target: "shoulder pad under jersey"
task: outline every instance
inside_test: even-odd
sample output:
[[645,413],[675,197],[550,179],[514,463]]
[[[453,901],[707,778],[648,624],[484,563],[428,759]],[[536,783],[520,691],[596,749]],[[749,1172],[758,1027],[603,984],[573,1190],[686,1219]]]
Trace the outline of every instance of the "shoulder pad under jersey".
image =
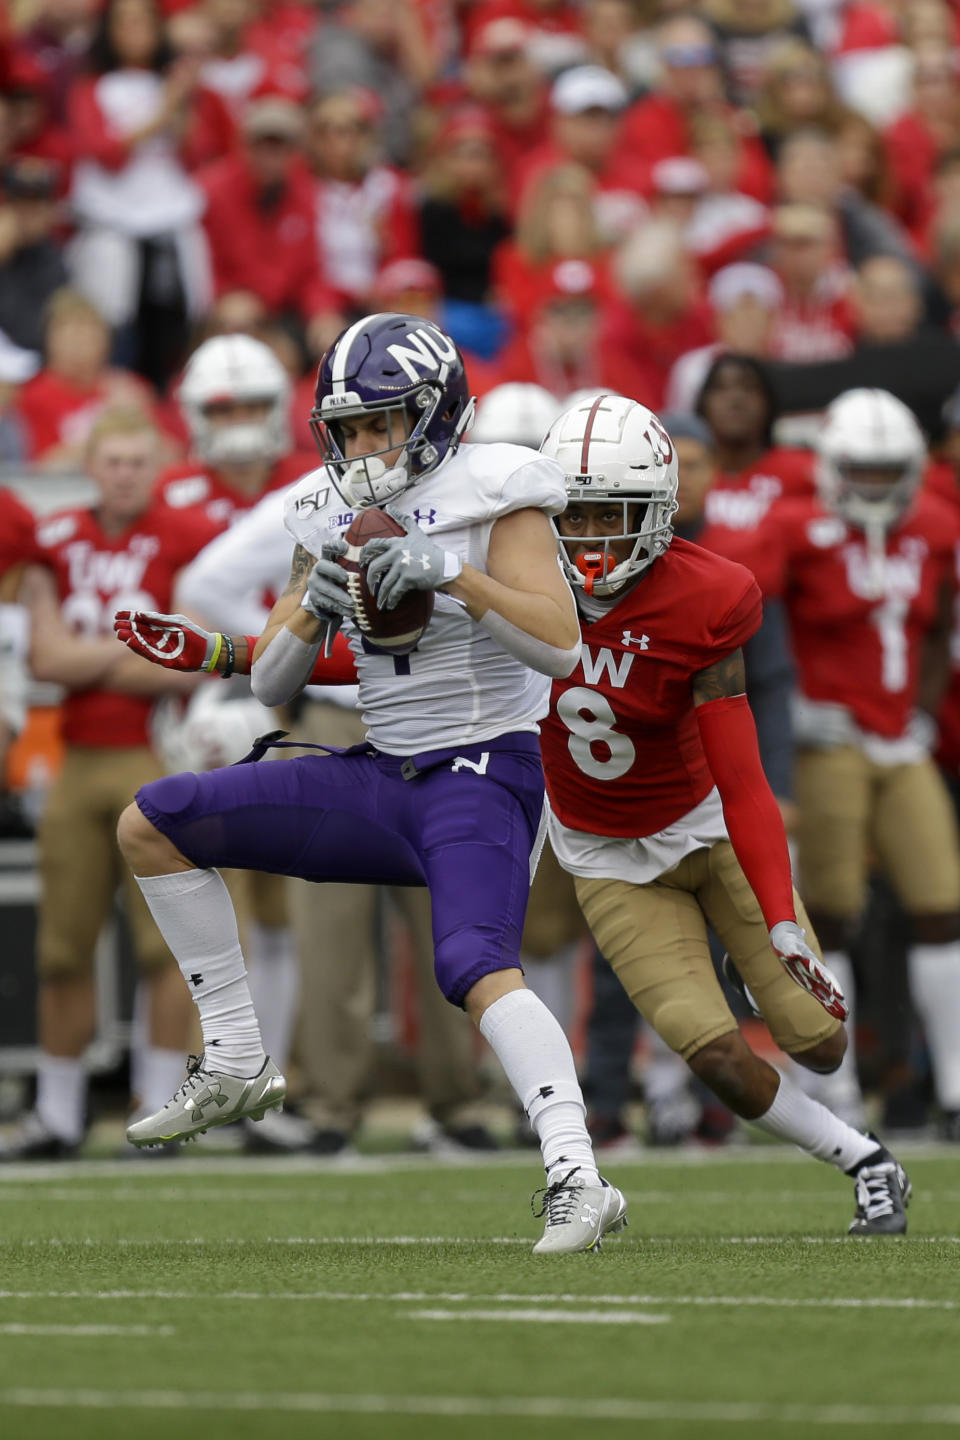
[[413,509],[414,505],[432,504],[453,523],[488,521],[523,508],[539,509],[550,515],[558,514],[567,506],[563,472],[556,462],[528,447],[504,443],[465,443],[446,464],[404,495],[399,503]]
[[285,492],[283,515],[284,525],[295,541],[314,556],[319,556],[323,543],[349,526],[354,513],[345,503],[332,483],[326,467],[321,466],[305,475]]

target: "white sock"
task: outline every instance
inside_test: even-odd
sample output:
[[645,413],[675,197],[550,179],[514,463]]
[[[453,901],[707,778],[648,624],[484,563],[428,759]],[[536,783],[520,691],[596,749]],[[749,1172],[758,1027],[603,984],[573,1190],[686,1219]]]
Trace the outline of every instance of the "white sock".
[[83,1139],[88,1079],[83,1060],[79,1059],[52,1056],[44,1052],[41,1056],[37,1074],[36,1110],[47,1129],[70,1145],[78,1143]]
[[250,921],[246,928],[248,980],[255,1011],[259,1020],[264,1049],[282,1071],[288,1059],[299,994],[299,952],[294,932],[288,927],[269,927]]
[[136,1087],[134,1091],[138,1099],[139,1107],[151,1114],[163,1107],[178,1090],[185,1077],[185,1053],[147,1045],[132,1057],[135,1061],[133,1068],[136,1078]]
[[540,1141],[549,1184],[576,1166],[589,1185],[599,1183],[592,1146],[585,1124],[585,1107],[569,1044],[557,1020],[536,995],[526,988],[507,992],[486,1009],[478,1029],[494,1050]]
[[149,909],[187,982],[200,1016],[208,1067],[235,1077],[253,1077],[262,1069],[266,1058],[248,987],[232,901],[218,871],[195,869],[164,876],[136,877]]
[[573,945],[564,948],[549,958],[532,958],[521,953],[520,958],[524,971],[524,982],[527,988],[538,997],[556,1018],[565,1032],[569,1032],[574,1012],[574,991],[575,967],[579,946]]
[[864,1103],[857,1072],[855,1048],[855,1016],[856,984],[853,966],[847,952],[838,950],[824,951],[824,962],[836,977],[847,1001],[849,1012],[845,1025],[847,1036],[847,1047],[841,1066],[831,1074],[817,1075],[811,1088],[804,1086],[805,1090],[838,1116],[856,1127],[864,1121]]
[[960,1110],[960,940],[941,945],[917,944],[910,946],[908,952],[908,974],[911,999],[923,1024],[933,1072],[937,1101],[945,1111]]
[[846,1172],[878,1149],[878,1142],[858,1131],[837,1117],[823,1105],[806,1095],[785,1076],[781,1074],[780,1085],[773,1102],[767,1112],[751,1122],[767,1132],[792,1142],[807,1153]]

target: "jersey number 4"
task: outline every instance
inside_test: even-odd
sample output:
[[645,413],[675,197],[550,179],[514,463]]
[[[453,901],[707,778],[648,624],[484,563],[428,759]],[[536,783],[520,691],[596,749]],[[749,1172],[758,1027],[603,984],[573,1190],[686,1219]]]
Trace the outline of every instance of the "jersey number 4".
[[629,771],[635,761],[635,747],[629,738],[615,730],[617,718],[605,697],[585,687],[576,687],[563,692],[556,706],[557,714],[570,733],[568,747],[572,758],[579,769],[592,778],[607,782],[618,779]]

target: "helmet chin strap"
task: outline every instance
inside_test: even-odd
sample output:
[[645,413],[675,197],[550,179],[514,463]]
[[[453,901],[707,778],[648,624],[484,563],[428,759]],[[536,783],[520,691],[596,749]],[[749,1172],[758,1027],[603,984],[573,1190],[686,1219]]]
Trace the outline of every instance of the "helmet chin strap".
[[591,597],[594,593],[594,587],[597,581],[601,580],[616,567],[616,561],[612,555],[599,550],[599,552],[587,552],[578,556],[575,561],[575,567],[584,577],[584,593]]

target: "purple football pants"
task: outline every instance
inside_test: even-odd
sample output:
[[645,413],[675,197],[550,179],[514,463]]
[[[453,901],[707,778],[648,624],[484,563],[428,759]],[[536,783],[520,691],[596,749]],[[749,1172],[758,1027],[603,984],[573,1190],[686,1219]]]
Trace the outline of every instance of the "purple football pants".
[[197,868],[230,867],[297,876],[308,880],[426,886],[430,889],[437,983],[449,1001],[458,1005],[481,976],[505,968],[519,968],[518,956],[530,882],[530,858],[540,832],[544,789],[537,736],[518,732],[478,745],[404,758],[368,751],[306,756],[275,763],[243,763],[204,773],[184,773],[146,784],[135,795],[140,810]]

